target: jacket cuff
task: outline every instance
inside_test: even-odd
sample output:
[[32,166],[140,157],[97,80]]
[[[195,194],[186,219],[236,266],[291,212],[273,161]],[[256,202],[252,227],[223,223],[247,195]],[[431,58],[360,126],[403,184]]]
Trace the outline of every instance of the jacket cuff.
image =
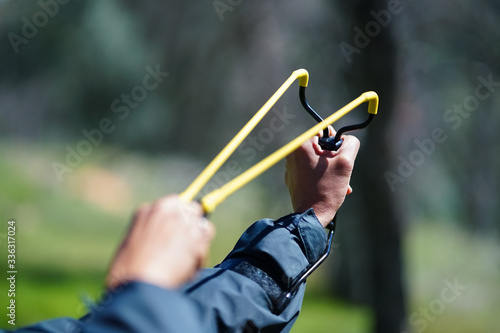
[[314,212],[312,208],[303,213],[299,214],[300,218],[297,224],[299,238],[300,236],[303,245],[304,243],[305,253],[310,265],[314,264],[324,253],[327,243],[327,236],[324,228]]
[[249,269],[241,270],[242,261],[269,275],[279,286],[282,290],[287,291],[298,276],[318,260],[324,252],[327,242],[326,232],[314,213],[313,208],[303,213],[293,213],[276,220],[266,219],[260,220],[253,224],[241,237],[230,254],[218,267],[233,270],[252,279],[255,277],[262,282],[262,273],[257,276]]

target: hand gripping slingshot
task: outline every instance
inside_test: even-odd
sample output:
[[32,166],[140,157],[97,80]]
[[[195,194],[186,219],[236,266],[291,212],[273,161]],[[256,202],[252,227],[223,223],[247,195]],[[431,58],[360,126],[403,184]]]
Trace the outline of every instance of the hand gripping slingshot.
[[[204,196],[200,202],[206,214],[211,212],[230,195],[267,170],[299,147],[306,141],[323,129],[323,136],[319,140],[319,144],[323,149],[338,150],[343,141],[341,137],[345,132],[361,129],[369,125],[377,113],[379,100],[377,94],[372,91],[366,92],[325,119],[312,109],[306,100],[305,93],[309,79],[309,75],[306,69],[297,69],[291,75],[261,108],[198,176],[180,196],[182,200],[192,201],[203,187],[208,182],[231,155],[291,85],[295,80],[299,79],[299,96],[302,106],[318,123],[314,126],[227,183]],[[357,107],[368,101],[368,119],[362,123],[348,126],[339,129],[334,137],[329,136],[328,126],[332,124]],[[307,269],[295,279],[285,297],[289,299],[301,284],[329,255],[335,228],[336,216],[327,227],[329,231],[327,248],[321,258]]]

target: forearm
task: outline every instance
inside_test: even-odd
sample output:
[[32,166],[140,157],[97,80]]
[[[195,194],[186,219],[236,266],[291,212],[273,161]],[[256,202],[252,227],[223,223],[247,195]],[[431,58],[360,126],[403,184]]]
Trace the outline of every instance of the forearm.
[[185,292],[192,299],[197,301],[215,315],[224,332],[240,331],[244,328],[260,329],[269,328],[277,332],[288,331],[297,317],[301,306],[305,285],[301,287],[288,301],[285,297],[295,279],[321,256],[326,245],[326,235],[321,224],[316,218],[312,210],[300,214],[292,214],[276,221],[268,219],[258,221],[243,234],[233,250],[222,263],[215,268],[203,271],[196,281],[186,287]]
[[180,332],[204,333],[212,332],[203,321],[203,310],[197,302],[189,299],[178,290],[166,289],[147,283],[133,282],[122,286],[118,290],[108,291],[99,304],[92,308],[86,316],[80,319],[83,324],[83,328],[80,332],[87,332],[91,333],[100,332]]
[[166,289],[146,283],[136,282],[128,283],[104,295],[100,303],[91,309],[87,315],[79,320],[63,318],[42,322],[24,330],[43,332],[147,332],[165,331],[195,333],[256,331],[266,329],[277,332],[286,332],[290,330],[300,311],[305,285],[301,286],[288,300],[284,298],[296,278],[319,258],[326,246],[326,234],[311,209],[310,210],[302,214],[292,214],[277,221],[267,219],[256,222],[243,234],[227,258],[215,268],[203,270],[193,282],[185,286],[182,291]]

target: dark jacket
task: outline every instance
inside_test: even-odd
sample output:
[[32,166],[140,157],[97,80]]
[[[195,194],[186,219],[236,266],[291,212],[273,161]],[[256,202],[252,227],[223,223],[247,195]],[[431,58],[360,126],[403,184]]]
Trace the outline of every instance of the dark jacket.
[[179,290],[168,290],[145,283],[135,282],[129,283],[116,290],[106,292],[99,304],[90,309],[89,313],[80,319],[62,318],[46,321],[20,330],[24,331],[53,332],[172,332],[186,333],[237,332],[251,333],[256,332],[288,332],[297,318],[301,307],[305,286],[304,284],[290,297],[285,297],[294,280],[321,256],[326,246],[326,234],[312,209],[302,214],[291,214],[276,221],[269,219],[259,220],[244,232],[234,248],[222,263],[213,268],[203,270],[196,279]]

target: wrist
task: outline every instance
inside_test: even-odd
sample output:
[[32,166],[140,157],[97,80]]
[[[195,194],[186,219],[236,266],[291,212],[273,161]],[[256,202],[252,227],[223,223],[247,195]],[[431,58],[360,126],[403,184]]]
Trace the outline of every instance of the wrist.
[[294,208],[294,213],[298,213],[301,214],[312,208],[316,217],[323,227],[326,227],[333,219],[336,213],[337,212],[333,210],[332,211],[331,206],[325,207],[321,205],[311,205],[313,206],[302,207],[298,207]]
[[312,207],[318,220],[319,220],[323,227],[326,227],[333,219],[336,213],[336,211],[332,211],[331,209],[327,210],[322,209],[319,207],[314,207],[315,206]]

